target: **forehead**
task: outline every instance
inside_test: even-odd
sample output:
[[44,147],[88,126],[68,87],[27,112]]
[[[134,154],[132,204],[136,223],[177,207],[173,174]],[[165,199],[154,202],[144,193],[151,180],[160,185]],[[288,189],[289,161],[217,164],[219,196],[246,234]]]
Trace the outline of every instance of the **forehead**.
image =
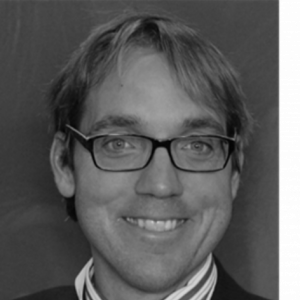
[[[86,101],[85,110],[80,128],[85,132],[92,132],[98,129],[98,124],[104,124],[106,120],[112,120],[117,118],[125,120],[133,120],[130,124],[152,135],[160,135],[161,138],[174,134],[182,127],[188,124],[201,124],[201,120],[207,120],[206,124],[212,124],[219,125],[219,128],[225,128],[224,121],[214,112],[203,104],[200,94],[198,102],[191,100],[187,94],[180,86],[174,73],[168,64],[164,56],[150,49],[141,49],[135,51],[121,60],[115,69],[104,81],[101,85],[93,88],[90,92]],[[192,121],[197,119],[197,123]]]

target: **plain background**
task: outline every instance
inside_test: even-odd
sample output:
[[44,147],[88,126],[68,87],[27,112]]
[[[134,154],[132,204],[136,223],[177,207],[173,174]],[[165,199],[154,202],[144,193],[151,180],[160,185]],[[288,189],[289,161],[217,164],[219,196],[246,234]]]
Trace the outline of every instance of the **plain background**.
[[254,135],[246,152],[246,160],[240,190],[234,205],[234,216],[230,228],[216,251],[217,255],[230,274],[247,290],[272,299],[278,299],[278,1],[226,1],[29,1],[0,1],[0,105],[0,248],[0,298],[5,300],[55,286],[73,284],[74,279],[90,255],[88,246],[76,223],[69,221],[65,222],[66,214],[60,197],[54,185],[48,159],[52,136],[49,132],[45,95],[52,80],[71,54],[95,25],[108,21],[119,12],[128,10],[163,12],[173,14],[197,28],[202,35],[214,43],[229,59],[240,73],[248,105],[257,122]]

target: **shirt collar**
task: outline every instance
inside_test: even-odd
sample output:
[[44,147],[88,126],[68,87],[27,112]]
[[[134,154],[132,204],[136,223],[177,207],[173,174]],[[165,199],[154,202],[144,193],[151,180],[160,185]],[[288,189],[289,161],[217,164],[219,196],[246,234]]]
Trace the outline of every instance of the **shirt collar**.
[[[164,300],[210,300],[212,296],[216,284],[217,278],[217,269],[214,262],[212,254],[207,257],[203,266],[188,282],[185,286],[177,290],[165,298]],[[77,293],[79,300],[102,300],[96,291],[94,286],[92,282],[92,278],[94,274],[94,265],[92,257],[84,267],[78,275],[75,281],[75,285]]]

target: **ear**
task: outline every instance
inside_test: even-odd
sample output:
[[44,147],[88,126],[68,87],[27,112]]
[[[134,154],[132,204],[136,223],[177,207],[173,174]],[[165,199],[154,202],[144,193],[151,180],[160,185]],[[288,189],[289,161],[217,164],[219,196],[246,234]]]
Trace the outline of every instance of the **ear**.
[[233,170],[232,169],[231,185],[232,198],[235,199],[236,197],[239,186],[240,180],[241,171],[243,166],[244,160],[244,154],[242,150],[240,151],[239,151],[237,159],[238,159],[239,168],[237,170],[237,168]]
[[65,164],[64,159],[63,159],[66,151],[65,138],[64,134],[60,132],[55,134],[52,145],[50,155],[50,160],[55,182],[57,187],[59,191],[63,197],[68,198],[74,196],[75,192],[75,183],[74,176],[73,172],[69,166]]

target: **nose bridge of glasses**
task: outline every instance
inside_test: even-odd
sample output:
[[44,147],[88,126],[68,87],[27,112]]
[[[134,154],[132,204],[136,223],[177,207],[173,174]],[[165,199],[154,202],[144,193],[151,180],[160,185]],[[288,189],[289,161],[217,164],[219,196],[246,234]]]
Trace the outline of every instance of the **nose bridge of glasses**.
[[175,165],[174,162],[174,160],[171,151],[171,144],[173,140],[162,140],[150,139],[152,143],[152,150],[149,158],[148,163],[152,160],[154,155],[155,155],[157,149],[160,148],[165,148],[173,165]]
[[166,148],[169,153],[170,149],[170,148],[172,140],[156,140],[154,139],[152,140],[153,144],[153,151],[154,151],[158,148]]

